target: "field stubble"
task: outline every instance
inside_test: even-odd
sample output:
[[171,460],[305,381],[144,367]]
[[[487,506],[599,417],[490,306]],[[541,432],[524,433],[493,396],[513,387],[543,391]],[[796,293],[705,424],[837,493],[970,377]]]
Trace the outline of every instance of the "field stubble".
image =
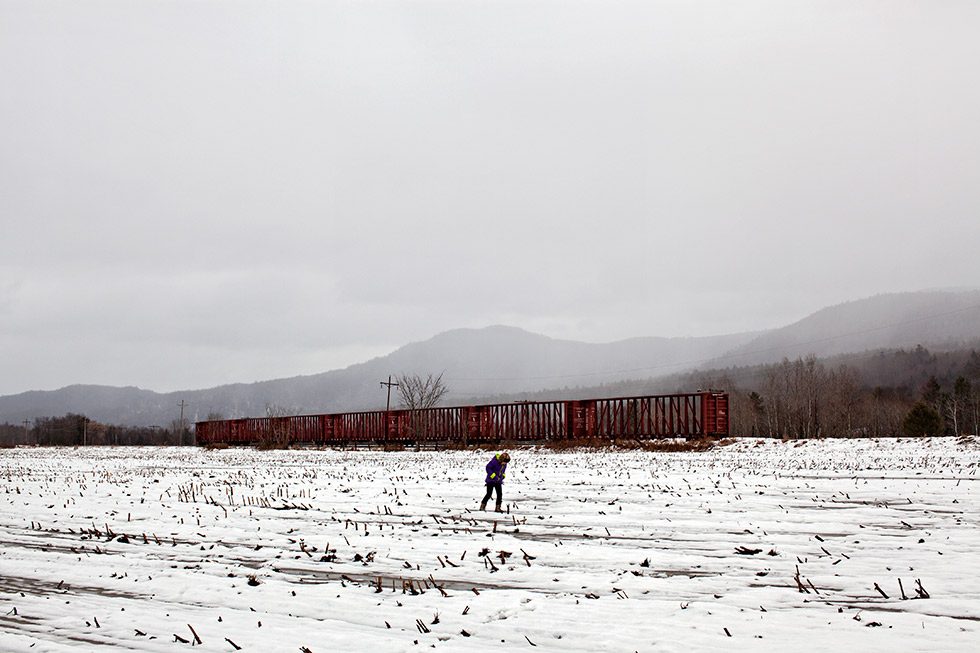
[[980,636],[980,519],[977,508],[980,449],[969,439],[792,442],[748,441],[700,452],[514,450],[505,490],[506,513],[478,512],[487,452],[374,452],[159,449],[14,449],[0,453],[0,651],[60,651],[106,649],[173,651],[185,647],[208,651],[410,651],[421,647],[478,652],[494,647],[563,651],[800,650],[971,650]]

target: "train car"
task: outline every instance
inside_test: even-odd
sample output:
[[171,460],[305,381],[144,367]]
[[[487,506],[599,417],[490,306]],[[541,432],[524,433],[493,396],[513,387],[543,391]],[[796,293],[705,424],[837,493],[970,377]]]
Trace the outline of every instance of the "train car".
[[680,394],[478,405],[411,410],[367,411],[346,413],[250,418],[198,422],[196,426],[197,444],[251,445],[266,442],[339,446],[373,445],[474,444],[498,444],[502,442],[541,442],[570,440],[639,439],[670,437],[721,437],[729,434],[728,394],[717,390]]

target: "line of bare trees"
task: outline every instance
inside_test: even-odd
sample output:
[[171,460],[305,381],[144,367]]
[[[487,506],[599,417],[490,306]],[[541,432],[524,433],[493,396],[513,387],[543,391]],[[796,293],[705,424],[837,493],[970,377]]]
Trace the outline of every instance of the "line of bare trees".
[[731,400],[731,430],[734,435],[787,438],[921,436],[976,434],[980,431],[980,356],[974,355],[951,382],[943,383],[933,375],[916,393],[902,387],[872,387],[862,384],[857,370],[847,365],[829,367],[812,356],[764,366],[759,370],[761,378],[749,387],[741,388],[725,375],[706,378],[704,384],[729,390]]
[[0,446],[30,445],[53,446],[77,446],[154,445],[169,446],[194,443],[186,425],[178,425],[179,420],[175,420],[169,429],[157,427],[135,427],[106,424],[90,419],[83,415],[69,413],[60,417],[40,417],[27,424],[14,425],[6,423],[0,424]]
[[[673,382],[689,388],[696,384],[728,390],[731,401],[731,429],[732,435],[781,438],[874,437],[980,434],[980,351],[968,350],[934,354],[920,346],[908,351],[881,352],[852,364],[829,365],[812,356],[775,364],[692,375]],[[168,430],[155,427],[130,427],[102,424],[80,415],[71,414],[60,417],[37,418],[31,426],[0,424],[0,447],[21,444],[60,445],[171,445],[194,444],[187,424],[175,419]],[[398,376],[400,408],[412,410],[436,407],[448,392],[441,375],[402,375]],[[598,396],[662,392],[666,389],[642,382],[624,382],[590,389],[568,389],[548,395]],[[298,411],[271,404],[265,408],[271,427],[270,446],[282,446],[288,438],[283,417]],[[420,413],[411,422],[412,431],[419,434],[427,428]],[[221,414],[211,413],[206,419],[222,419]]]

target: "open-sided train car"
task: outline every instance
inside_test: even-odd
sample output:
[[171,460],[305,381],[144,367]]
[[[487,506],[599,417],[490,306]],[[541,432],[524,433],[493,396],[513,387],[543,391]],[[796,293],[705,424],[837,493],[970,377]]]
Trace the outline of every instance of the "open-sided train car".
[[729,429],[728,396],[725,392],[707,391],[681,394],[446,407],[417,410],[395,410],[205,421],[196,423],[197,444],[249,445],[265,441],[334,446],[440,443],[471,444],[493,444],[505,441],[524,442],[634,438],[727,436]]

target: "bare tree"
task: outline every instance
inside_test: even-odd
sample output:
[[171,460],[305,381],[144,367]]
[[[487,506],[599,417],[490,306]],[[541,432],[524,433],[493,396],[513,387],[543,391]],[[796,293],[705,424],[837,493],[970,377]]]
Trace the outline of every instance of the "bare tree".
[[185,417],[172,419],[169,425],[169,430],[173,435],[177,445],[184,446],[186,438],[189,432],[188,418]]
[[953,392],[946,396],[945,409],[945,415],[947,419],[951,424],[953,428],[953,435],[960,436],[964,422],[969,422],[969,410],[972,391],[972,386],[969,380],[962,376],[955,379]]
[[782,366],[771,365],[764,368],[765,376],[764,392],[766,397],[765,404],[766,409],[765,413],[767,430],[770,437],[785,437],[789,435],[783,427],[783,417],[787,400],[783,370],[789,361],[785,361]]
[[857,376],[853,369],[841,364],[837,369],[831,370],[827,373],[823,393],[825,397],[824,402],[826,409],[823,413],[821,429],[825,435],[831,435],[852,437],[862,432],[860,428],[856,428],[856,420],[858,408],[861,398],[859,383]]
[[821,415],[821,403],[825,400],[827,385],[827,372],[823,365],[811,354],[805,358],[798,358],[794,361],[784,358],[780,364],[765,367],[766,414],[770,433],[775,437],[808,438],[822,436]]
[[442,399],[449,390],[442,380],[444,372],[436,376],[429,374],[425,377],[418,375],[398,375],[398,389],[401,407],[412,410],[420,410],[435,407]]
[[265,411],[267,420],[267,427],[265,437],[259,442],[259,448],[288,448],[290,437],[290,429],[288,416],[299,412],[275,403],[266,405]]
[[973,416],[973,435],[980,435],[980,387],[976,387],[973,391],[971,399],[972,412]]
[[444,372],[436,376],[430,373],[426,376],[402,374],[398,376],[398,389],[401,407],[411,411],[410,422],[411,432],[416,441],[417,447],[421,437],[425,434],[429,427],[426,414],[419,411],[435,407],[449,391],[442,379]]

